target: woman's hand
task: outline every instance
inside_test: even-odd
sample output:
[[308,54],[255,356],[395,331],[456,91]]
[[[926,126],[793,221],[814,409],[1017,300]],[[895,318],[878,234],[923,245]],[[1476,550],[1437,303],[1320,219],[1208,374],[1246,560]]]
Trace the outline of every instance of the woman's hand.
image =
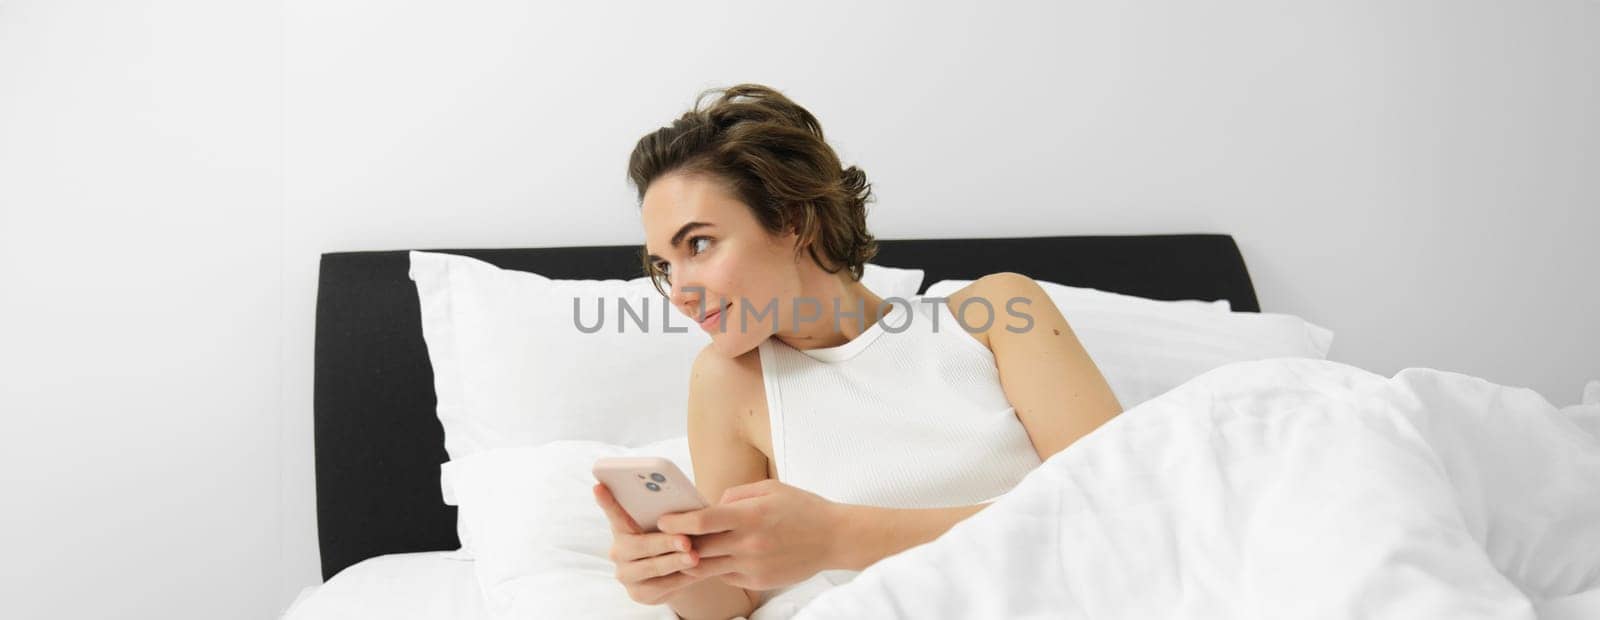
[[699,510],[664,515],[658,521],[659,530],[670,535],[694,535],[693,547],[701,558],[697,566],[681,568],[681,572],[699,578],[718,576],[723,582],[750,590],[766,590],[792,585],[834,565],[836,561],[838,523],[841,516],[840,506],[817,495],[772,479],[727,488],[718,505]]
[[604,484],[595,484],[594,491],[597,502],[603,509],[611,525],[614,540],[610,552],[610,557],[617,567],[616,577],[625,587],[632,600],[647,605],[662,604],[688,586],[699,581],[705,577],[686,574],[682,570],[697,564],[699,557],[688,536],[671,533],[645,533],[622,508]]

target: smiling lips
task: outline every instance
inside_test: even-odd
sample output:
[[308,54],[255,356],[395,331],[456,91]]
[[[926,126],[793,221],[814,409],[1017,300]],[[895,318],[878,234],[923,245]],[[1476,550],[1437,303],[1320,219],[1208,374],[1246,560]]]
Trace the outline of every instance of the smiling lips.
[[723,312],[728,306],[723,307],[711,312],[699,322],[700,326],[705,330],[709,332],[715,329]]

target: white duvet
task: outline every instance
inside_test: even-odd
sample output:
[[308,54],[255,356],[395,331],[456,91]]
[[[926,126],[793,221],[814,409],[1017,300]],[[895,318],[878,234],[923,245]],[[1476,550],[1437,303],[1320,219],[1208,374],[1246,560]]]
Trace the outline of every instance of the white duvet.
[[845,584],[823,593],[799,611],[798,618],[1126,618],[1600,618],[1600,440],[1580,426],[1600,418],[1600,402],[1558,410],[1532,390],[1502,387],[1468,375],[1410,368],[1389,379],[1351,366],[1322,360],[1275,359],[1224,365],[1125,413],[1041,465],[1006,496],[936,540],[884,559]]

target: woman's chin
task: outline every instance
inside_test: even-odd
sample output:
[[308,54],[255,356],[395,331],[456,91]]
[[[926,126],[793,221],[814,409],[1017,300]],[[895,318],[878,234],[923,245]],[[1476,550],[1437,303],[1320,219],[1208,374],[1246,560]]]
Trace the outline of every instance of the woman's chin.
[[712,347],[720,354],[730,359],[739,357],[755,349],[764,338],[754,333],[737,333],[731,330],[727,332],[710,332],[712,340]]

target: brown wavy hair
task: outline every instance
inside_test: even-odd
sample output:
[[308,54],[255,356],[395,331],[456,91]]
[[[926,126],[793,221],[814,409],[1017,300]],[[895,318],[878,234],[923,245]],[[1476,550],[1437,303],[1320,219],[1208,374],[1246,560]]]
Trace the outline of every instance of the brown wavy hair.
[[[855,166],[843,167],[835,151],[826,143],[820,124],[811,113],[772,88],[754,83],[702,91],[692,108],[670,124],[640,138],[629,158],[628,174],[641,202],[651,183],[669,173],[703,174],[721,181],[748,206],[765,229],[775,235],[793,229],[799,237],[797,248],[807,248],[813,261],[830,274],[847,268],[855,281],[861,279],[865,264],[877,254],[877,241],[867,230],[865,204],[874,197],[864,172]],[[640,250],[644,270],[661,293],[663,277]],[[708,106],[701,105],[711,96],[715,96]]]

